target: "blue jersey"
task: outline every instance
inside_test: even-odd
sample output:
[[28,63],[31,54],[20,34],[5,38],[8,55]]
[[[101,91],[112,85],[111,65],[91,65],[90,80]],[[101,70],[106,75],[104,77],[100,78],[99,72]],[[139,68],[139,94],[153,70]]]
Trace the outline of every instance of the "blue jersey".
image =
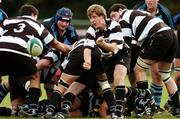
[[175,26],[179,25],[180,23],[180,13],[178,13],[175,17],[174,15],[174,20]]
[[1,9],[0,10],[0,23],[1,23],[6,19],[8,18],[7,14]]
[[58,29],[57,23],[56,23],[54,18],[54,17],[47,20],[44,21],[43,24],[52,34],[57,40],[65,44],[70,45],[71,45],[78,40],[78,35],[74,27],[70,25],[66,28],[66,32],[62,35],[59,34]]
[[[166,7],[159,3],[158,4],[158,14],[157,12],[156,17],[160,18],[169,26],[170,26],[173,30],[175,26],[174,22],[174,19],[171,13]],[[133,8],[135,9],[139,9],[140,10],[147,11],[147,6],[145,2],[142,2],[140,3]]]

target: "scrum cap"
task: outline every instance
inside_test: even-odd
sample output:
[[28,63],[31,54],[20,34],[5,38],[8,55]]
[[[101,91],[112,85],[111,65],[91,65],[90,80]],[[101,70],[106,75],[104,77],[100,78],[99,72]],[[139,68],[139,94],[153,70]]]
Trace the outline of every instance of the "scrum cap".
[[58,20],[64,20],[70,22],[71,22],[71,20],[73,15],[72,11],[68,8],[60,8],[62,9],[58,9],[56,13],[55,20],[55,22],[58,22]]

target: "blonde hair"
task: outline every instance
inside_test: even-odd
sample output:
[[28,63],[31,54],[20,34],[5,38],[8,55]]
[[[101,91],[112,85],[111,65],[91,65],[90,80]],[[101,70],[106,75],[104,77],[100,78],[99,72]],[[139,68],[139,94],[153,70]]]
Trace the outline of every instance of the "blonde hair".
[[87,10],[87,17],[88,15],[89,19],[93,12],[94,12],[99,16],[104,16],[105,20],[107,18],[107,14],[105,8],[103,6],[96,4],[92,4],[94,5],[89,6]]

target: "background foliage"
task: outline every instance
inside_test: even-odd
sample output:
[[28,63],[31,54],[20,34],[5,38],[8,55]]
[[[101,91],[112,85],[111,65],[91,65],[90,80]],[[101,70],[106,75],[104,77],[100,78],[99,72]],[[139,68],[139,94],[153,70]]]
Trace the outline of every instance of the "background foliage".
[[[54,15],[57,9],[63,7],[67,7],[71,8],[74,14],[74,19],[87,19],[86,12],[86,8],[87,10],[88,6],[95,3],[103,5],[107,10],[113,3],[115,3],[119,2],[124,4],[127,5],[128,8],[133,8],[131,7],[143,0],[2,0],[2,2],[0,5],[1,8],[10,16],[16,16],[19,8],[20,8],[20,6],[26,3],[29,3],[34,5],[39,9],[40,13],[40,14],[39,18],[42,19],[47,18]],[[161,3],[170,9],[170,10],[173,14],[174,15],[179,12],[180,12],[180,0],[160,0],[160,4]]]

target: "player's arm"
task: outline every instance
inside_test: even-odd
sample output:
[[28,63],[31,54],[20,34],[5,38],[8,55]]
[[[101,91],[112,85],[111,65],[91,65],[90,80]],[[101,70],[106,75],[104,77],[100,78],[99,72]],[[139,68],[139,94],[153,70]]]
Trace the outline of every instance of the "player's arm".
[[56,49],[60,52],[62,52],[64,54],[68,54],[68,53],[71,49],[72,48],[68,45],[62,43],[54,39],[51,43],[50,41],[50,45]]
[[117,43],[114,42],[110,43],[105,42],[105,40],[102,36],[100,37],[96,40],[97,45],[101,48],[106,51],[113,52],[115,54],[116,54],[118,50]]
[[83,65],[84,69],[89,70],[91,69],[91,54],[92,50],[88,48],[84,48],[84,56],[83,54],[84,58],[84,62]]
[[91,69],[91,55],[93,48],[94,50],[95,45],[96,45],[94,40],[92,39],[86,39],[85,43],[84,44],[84,53],[83,58],[84,56],[84,61],[83,65],[84,69],[88,70]]
[[67,45],[62,43],[55,39],[53,35],[50,33],[48,29],[43,26],[43,24],[41,24],[40,30],[42,30],[42,32],[40,36],[41,38],[42,36],[43,42],[47,45],[49,45],[56,49],[58,51],[63,53],[64,54],[68,54],[68,53],[71,49],[71,47]]

